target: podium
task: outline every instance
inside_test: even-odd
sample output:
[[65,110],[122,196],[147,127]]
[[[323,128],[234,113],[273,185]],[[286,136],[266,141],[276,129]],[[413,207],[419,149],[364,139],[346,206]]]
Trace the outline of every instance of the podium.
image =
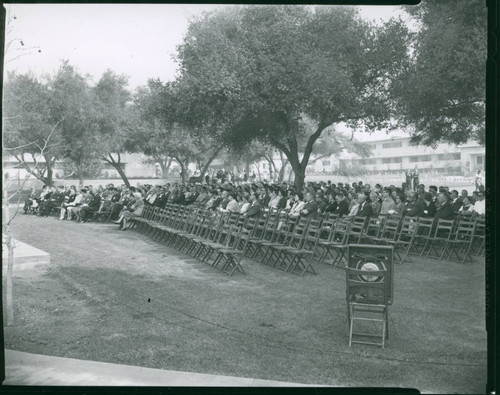
[[388,307],[393,304],[394,290],[394,280],[393,247],[355,244],[350,244],[347,251],[346,286],[346,297],[348,312],[349,334],[349,346],[351,347],[353,343],[385,346],[385,341],[388,337]]

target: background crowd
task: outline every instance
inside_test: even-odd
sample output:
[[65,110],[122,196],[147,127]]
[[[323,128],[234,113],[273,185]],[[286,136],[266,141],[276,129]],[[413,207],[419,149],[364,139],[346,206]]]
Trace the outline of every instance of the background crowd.
[[107,213],[110,218],[123,226],[130,216],[141,216],[145,204],[163,208],[167,203],[193,206],[226,212],[236,212],[249,216],[257,216],[264,208],[274,208],[287,211],[290,216],[315,218],[332,213],[340,216],[359,216],[372,218],[392,214],[415,217],[453,219],[458,212],[465,211],[474,212],[480,215],[485,215],[485,202],[484,189],[480,188],[469,195],[467,190],[457,191],[445,186],[426,186],[422,184],[415,185],[413,189],[404,182],[400,187],[393,186],[371,185],[361,181],[352,183],[312,182],[307,183],[302,191],[297,190],[293,184],[284,182],[271,184],[259,182],[245,181],[229,182],[218,179],[209,184],[194,183],[190,184],[143,185],[139,184],[135,187],[117,186],[111,184],[95,188],[90,185],[79,190],[74,186],[43,187],[42,191],[38,192],[33,188],[24,205],[24,212],[45,216],[55,213],[59,215],[60,220],[74,220],[78,222],[86,222],[95,218],[96,214]]

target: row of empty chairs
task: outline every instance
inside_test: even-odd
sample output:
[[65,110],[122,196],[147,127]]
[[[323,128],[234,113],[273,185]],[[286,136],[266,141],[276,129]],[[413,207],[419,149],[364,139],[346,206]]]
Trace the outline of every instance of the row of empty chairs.
[[453,221],[441,220],[435,221],[431,218],[403,217],[395,215],[368,219],[356,216],[339,218],[333,214],[319,219],[290,217],[287,212],[274,209],[265,210],[257,217],[247,217],[238,213],[225,213],[188,206],[167,204],[165,208],[146,206],[142,217],[133,219],[131,227],[138,231],[211,265],[230,275],[236,271],[244,273],[241,261],[244,256],[275,268],[302,276],[306,273],[316,274],[312,263],[327,263],[345,268],[347,247],[351,244],[389,245],[394,247],[394,259],[396,263],[404,263],[412,255],[463,262],[472,260],[472,255],[484,255],[485,222],[483,217],[460,215]]

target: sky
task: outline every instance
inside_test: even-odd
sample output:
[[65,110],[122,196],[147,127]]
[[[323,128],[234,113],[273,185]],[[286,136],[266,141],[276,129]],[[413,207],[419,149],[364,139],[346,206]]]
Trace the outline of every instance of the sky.
[[[181,44],[191,18],[203,12],[227,6],[225,5],[163,4],[7,4],[6,48],[5,61],[5,72],[14,70],[19,73],[31,72],[38,76],[55,73],[63,60],[67,59],[80,73],[91,75],[96,82],[107,68],[119,74],[123,74],[129,77],[129,88],[133,90],[139,86],[146,84],[149,78],[160,78],[163,82],[175,79],[177,65],[173,59],[177,45]],[[399,14],[399,7],[389,6],[360,6],[361,16],[379,23]]]

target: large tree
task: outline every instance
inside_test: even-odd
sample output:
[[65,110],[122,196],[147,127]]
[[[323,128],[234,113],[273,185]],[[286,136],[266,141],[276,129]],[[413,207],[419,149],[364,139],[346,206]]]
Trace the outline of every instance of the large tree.
[[96,130],[100,142],[96,150],[98,153],[97,157],[115,168],[126,185],[131,186],[122,166],[121,157],[122,153],[128,151],[135,151],[134,146],[128,143],[134,139],[134,134],[137,133],[138,123],[138,114],[137,109],[132,106],[131,100],[132,96],[127,88],[128,82],[128,78],[122,75],[118,75],[108,69],[101,77],[95,87],[93,87],[94,100],[94,104],[96,108],[97,126]]
[[[408,31],[402,21],[392,20],[381,27],[372,25],[360,19],[355,8],[322,6],[316,8],[297,6],[246,6],[207,14],[192,22],[183,43],[179,48],[180,78],[181,86],[190,91],[191,105],[189,109],[189,121],[201,123],[220,120],[229,125],[220,136],[227,143],[241,147],[255,139],[266,141],[285,154],[295,174],[295,182],[298,188],[302,187],[306,170],[315,143],[327,127],[343,122],[355,127],[362,122],[370,127],[384,128],[390,120],[394,106],[391,94],[393,79],[405,69],[407,58]],[[304,147],[299,147],[298,141],[309,131],[302,121],[306,117],[316,124]]]
[[413,60],[412,66],[403,77],[400,84],[401,106],[400,110],[401,118],[411,129],[414,142],[430,145],[443,141],[459,144],[472,139],[484,144],[485,100],[486,93],[485,80],[487,49],[487,9],[485,0],[462,0],[450,1],[426,0],[417,6],[406,6],[405,10],[415,18],[420,28],[415,38]]
[[155,159],[163,167],[171,159],[175,160],[181,168],[181,176],[183,183],[187,181],[189,163],[196,163],[200,171],[201,177],[206,173],[210,165],[224,147],[224,143],[219,141],[215,137],[217,133],[211,133],[208,129],[214,130],[215,125],[195,125],[185,121],[179,115],[186,111],[185,105],[190,102],[180,95],[186,92],[179,90],[178,84],[170,83],[163,83],[158,80],[150,80],[147,86],[139,90],[134,102],[141,121],[133,143],[139,150]]
[[95,96],[89,84],[90,76],[81,74],[67,61],[63,61],[58,71],[49,81],[49,85],[51,93],[49,99],[50,112],[53,119],[61,118],[61,133],[63,141],[63,157],[70,162],[76,176],[82,186],[84,178],[95,176],[101,163],[96,147],[100,145],[97,120],[98,116],[95,104]]
[[64,119],[64,114],[55,115],[51,113],[50,104],[51,92],[46,83],[29,74],[21,75],[13,73],[9,73],[4,89],[3,112],[3,134],[4,154],[14,157],[18,161],[18,166],[34,176],[45,184],[53,185],[53,170],[56,160],[61,157],[63,142],[61,131],[61,124]]

